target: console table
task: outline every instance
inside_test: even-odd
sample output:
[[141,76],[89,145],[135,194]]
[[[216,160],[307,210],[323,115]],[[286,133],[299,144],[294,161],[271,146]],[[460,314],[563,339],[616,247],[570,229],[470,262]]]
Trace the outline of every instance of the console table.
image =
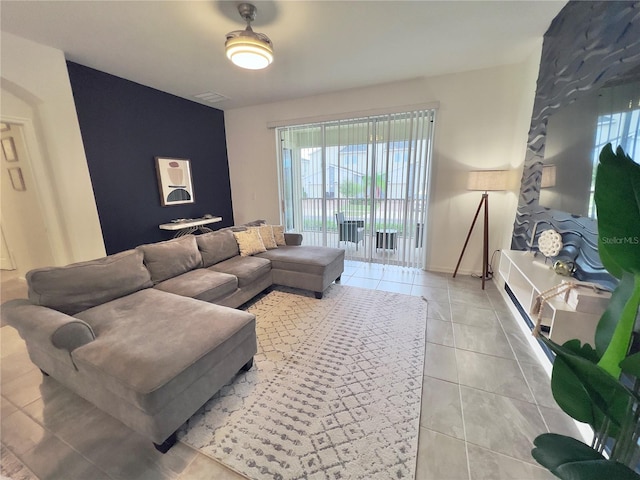
[[206,225],[222,221],[222,217],[213,217],[209,218],[205,218],[187,219],[179,221],[176,221],[159,225],[159,228],[163,230],[174,231],[176,232],[173,238],[193,233],[197,231],[204,233],[213,231],[211,229],[205,226]]
[[[544,257],[534,257],[533,252],[502,250],[499,269],[499,274],[509,295],[519,308],[530,328],[534,325],[537,319],[532,317],[530,313],[536,299],[537,295],[571,278],[556,274],[550,266],[544,263]],[[549,332],[544,334],[560,345],[571,339],[578,338],[582,343],[586,342],[595,345],[595,330],[603,312],[590,313],[578,312],[566,303],[563,296],[558,296],[547,301],[544,306],[541,325],[548,327]]]

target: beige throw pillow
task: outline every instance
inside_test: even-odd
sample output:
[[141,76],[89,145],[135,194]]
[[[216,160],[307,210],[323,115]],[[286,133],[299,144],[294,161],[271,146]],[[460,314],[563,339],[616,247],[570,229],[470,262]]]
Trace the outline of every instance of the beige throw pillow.
[[263,226],[256,227],[260,235],[264,245],[267,250],[279,248],[278,247],[277,243],[274,237],[272,226],[268,225],[261,225]]
[[284,226],[280,225],[279,226],[274,225],[272,228],[273,234],[277,245],[280,246],[286,246],[286,243],[284,235]]
[[239,248],[241,256],[250,256],[259,253],[266,252],[266,249],[257,229],[247,229],[246,231],[234,232],[233,233]]

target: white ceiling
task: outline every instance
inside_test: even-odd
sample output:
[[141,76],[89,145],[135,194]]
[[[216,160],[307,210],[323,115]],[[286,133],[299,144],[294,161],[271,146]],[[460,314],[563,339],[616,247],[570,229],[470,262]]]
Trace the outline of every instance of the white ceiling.
[[274,43],[275,61],[263,71],[242,70],[229,63],[224,54],[225,33],[245,28],[234,1],[3,1],[1,7],[1,30],[63,50],[69,60],[195,101],[194,95],[213,91],[229,98],[213,105],[223,110],[402,80],[518,63],[532,52],[565,1],[261,1],[253,2],[259,8],[253,30],[267,34]]

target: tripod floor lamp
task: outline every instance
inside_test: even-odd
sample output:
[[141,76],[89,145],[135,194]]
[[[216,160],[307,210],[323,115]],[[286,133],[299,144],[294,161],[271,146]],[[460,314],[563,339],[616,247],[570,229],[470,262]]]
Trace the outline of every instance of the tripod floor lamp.
[[489,241],[488,191],[503,191],[508,189],[509,183],[509,170],[486,170],[482,171],[469,171],[467,190],[484,191],[472,222],[454,272],[452,277],[455,278],[469,241],[480,212],[484,208],[483,252],[482,283],[483,291],[485,287],[485,281],[491,279],[491,273],[489,269],[488,245]]

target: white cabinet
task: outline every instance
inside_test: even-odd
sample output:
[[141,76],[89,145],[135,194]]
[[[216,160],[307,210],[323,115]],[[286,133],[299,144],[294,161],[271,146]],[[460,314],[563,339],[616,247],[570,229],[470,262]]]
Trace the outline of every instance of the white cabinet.
[[[558,275],[549,265],[544,263],[544,258],[539,255],[536,259],[532,252],[503,250],[501,256],[499,270],[500,277],[511,291],[515,299],[529,316],[534,326],[538,318],[530,313],[535,302],[537,295],[571,278]],[[566,303],[562,294],[547,301],[544,306],[541,323],[549,328],[548,337],[558,344],[562,344],[571,339],[577,338],[583,343],[594,345],[595,329],[603,312],[589,313],[577,312]]]

